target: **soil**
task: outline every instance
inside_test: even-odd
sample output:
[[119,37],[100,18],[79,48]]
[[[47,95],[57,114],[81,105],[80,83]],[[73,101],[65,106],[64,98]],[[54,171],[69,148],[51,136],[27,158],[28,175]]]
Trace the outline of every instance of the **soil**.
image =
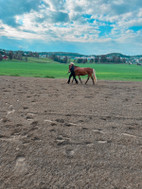
[[0,189],[82,189],[142,189],[142,82],[103,81],[99,81],[94,87],[89,79],[88,85],[82,84],[67,84],[65,79],[30,78],[16,77],[0,76]]

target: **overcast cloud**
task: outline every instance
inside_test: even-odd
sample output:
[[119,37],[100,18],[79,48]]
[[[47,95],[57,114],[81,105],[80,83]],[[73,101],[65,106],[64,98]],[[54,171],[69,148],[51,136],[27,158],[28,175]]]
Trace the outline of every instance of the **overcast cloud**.
[[1,4],[0,9],[0,48],[5,48],[9,49],[12,45],[10,45],[10,41],[16,43],[13,43],[13,49],[17,50],[22,47],[23,50],[52,51],[68,51],[89,54],[96,54],[112,52],[120,52],[126,54],[142,54],[142,1],[140,0],[93,0],[22,0],[0,0]]

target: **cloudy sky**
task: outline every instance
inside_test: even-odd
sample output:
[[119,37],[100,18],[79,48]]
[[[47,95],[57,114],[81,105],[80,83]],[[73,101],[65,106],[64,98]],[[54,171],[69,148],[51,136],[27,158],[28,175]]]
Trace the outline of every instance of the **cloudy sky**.
[[55,51],[74,52],[86,54],[102,54],[114,52],[117,52],[129,55],[133,55],[142,54],[142,0],[0,0],[0,49],[17,50],[46,51]]

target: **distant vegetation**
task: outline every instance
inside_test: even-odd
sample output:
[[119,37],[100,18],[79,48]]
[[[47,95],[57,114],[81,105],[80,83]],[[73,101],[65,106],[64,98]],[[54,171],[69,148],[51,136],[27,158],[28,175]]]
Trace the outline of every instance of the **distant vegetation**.
[[76,63],[96,63],[101,64],[99,63],[108,64],[122,64],[126,63],[131,64],[137,64],[137,63],[141,64],[142,62],[142,55],[132,56],[124,55],[120,53],[113,53],[101,55],[85,55],[76,53],[64,52],[40,52],[22,51],[9,51],[2,49],[0,49],[0,61],[2,61],[4,59],[8,59],[12,60],[12,59],[28,61],[29,56],[30,57],[39,58],[48,58],[54,61],[62,63],[70,63],[68,62],[73,61]]
[[[48,58],[44,58],[28,57],[28,60],[22,59],[24,60],[18,60],[14,59],[10,60],[4,60],[0,62],[0,75],[16,76],[31,77],[55,78],[68,78],[68,73],[67,75],[68,69],[68,64],[60,63],[59,63]],[[95,64],[89,63],[85,64],[81,63],[77,64],[77,63],[75,64],[81,67],[90,67],[95,68],[97,77],[100,80],[116,80],[135,81],[142,81],[142,66],[133,65],[125,64]]]

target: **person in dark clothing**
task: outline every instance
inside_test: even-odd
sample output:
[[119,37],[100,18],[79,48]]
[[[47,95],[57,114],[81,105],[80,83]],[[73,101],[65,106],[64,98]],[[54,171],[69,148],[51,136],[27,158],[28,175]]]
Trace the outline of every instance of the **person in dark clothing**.
[[71,63],[71,65],[70,72],[71,72],[69,76],[68,82],[67,82],[69,85],[71,77],[73,76],[73,78],[76,82],[77,85],[78,83],[78,81],[75,76],[74,65],[74,63]]

